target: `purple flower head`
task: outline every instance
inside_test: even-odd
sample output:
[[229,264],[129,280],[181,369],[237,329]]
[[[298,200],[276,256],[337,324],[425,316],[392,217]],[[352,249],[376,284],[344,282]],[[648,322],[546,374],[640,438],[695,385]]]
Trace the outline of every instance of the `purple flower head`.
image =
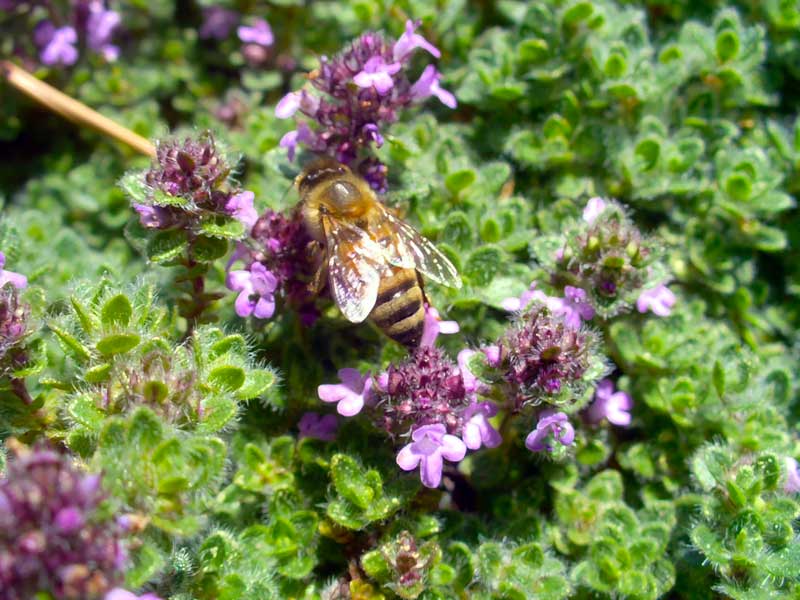
[[242,191],[230,197],[225,207],[226,212],[242,223],[250,231],[258,219],[258,214],[254,207],[254,202],[255,194],[251,191]]
[[159,597],[151,593],[146,593],[140,596],[133,593],[122,588],[115,588],[106,594],[103,600],[162,600]]
[[546,410],[541,413],[539,420],[535,429],[529,433],[526,439],[525,444],[528,449],[534,452],[545,450],[549,452],[553,451],[552,445],[548,442],[548,438],[552,435],[553,439],[565,446],[571,445],[574,440],[574,430],[565,413]]
[[378,399],[377,405],[381,413],[378,424],[391,434],[402,434],[411,428],[437,423],[445,425],[448,433],[460,433],[463,411],[471,402],[470,397],[474,394],[468,394],[462,372],[457,365],[447,358],[441,349],[431,346],[421,346],[414,350],[405,362],[390,366],[386,376],[376,384]]
[[785,459],[786,471],[786,478],[784,484],[784,491],[789,494],[795,494],[800,492],[800,470],[798,467],[798,462],[792,457],[787,456]]
[[358,87],[367,88],[373,86],[380,95],[385,95],[390,91],[394,84],[392,76],[401,69],[401,64],[397,62],[387,64],[381,56],[373,56],[367,60],[362,70],[354,76],[353,81]]
[[41,49],[40,60],[47,65],[63,65],[68,66],[74,64],[78,57],[78,52],[75,46],[77,42],[77,33],[73,27],[67,26],[57,28],[49,21],[42,21],[37,26],[34,32],[34,40]]
[[595,312],[591,304],[586,301],[587,295],[583,289],[570,286],[565,286],[564,291],[564,298],[550,298],[548,303],[554,314],[563,316],[565,323],[570,327],[574,329],[580,328],[582,321],[588,321],[594,317]]
[[13,439],[6,441],[11,454],[4,477],[0,479],[0,590],[12,591],[10,598],[31,598],[44,589],[57,599],[75,599],[98,600],[122,579],[126,553],[121,541],[121,531],[112,518],[104,517],[97,509],[105,497],[99,485],[99,476],[86,474],[75,467],[70,459],[45,446],[30,449]]
[[191,202],[194,206],[190,209],[184,210],[169,206],[164,208],[170,211],[175,219],[188,218],[187,213],[196,213],[198,209],[225,214],[224,207],[231,196],[222,190],[232,169],[219,151],[213,138],[208,132],[195,138],[187,138],[183,141],[173,140],[160,141],[157,146],[157,155],[152,166],[144,175],[145,183],[153,190]]
[[401,449],[397,456],[396,461],[399,467],[406,471],[411,471],[419,466],[421,479],[424,486],[431,488],[437,488],[441,481],[444,459],[453,462],[458,462],[463,459],[466,453],[466,447],[463,441],[453,435],[447,434],[444,425],[435,424],[421,426],[412,432],[412,442]]
[[595,221],[598,216],[606,209],[607,205],[606,201],[599,197],[594,197],[589,199],[586,206],[583,211],[582,216],[583,220],[587,223],[591,223]]
[[270,26],[265,19],[256,19],[253,26],[239,26],[237,30],[238,37],[242,42],[247,43],[255,44],[266,47],[273,45],[274,41],[274,36]]
[[27,277],[21,274],[12,271],[4,270],[6,259],[4,253],[0,252],[0,288],[10,283],[14,287],[18,289],[24,289],[27,285]]
[[441,55],[439,50],[419,34],[415,33],[415,29],[421,25],[419,21],[406,20],[405,31],[395,43],[393,47],[393,57],[394,61],[402,61],[406,59],[415,48],[422,48],[438,59]]
[[645,313],[649,310],[658,316],[663,317],[669,316],[673,307],[677,301],[675,295],[668,287],[663,284],[659,284],[658,286],[642,291],[637,300],[636,305],[638,312]]
[[239,21],[239,16],[236,12],[220,6],[211,6],[203,9],[203,21],[199,33],[200,38],[205,39],[214,39],[221,40],[227,38],[232,30]]
[[559,395],[563,390],[582,384],[582,377],[588,368],[594,339],[589,331],[577,330],[568,326],[562,318],[556,316],[546,306],[533,305],[517,319],[499,343],[506,368],[505,379],[516,388],[519,400],[524,403],[545,396]]
[[497,432],[489,421],[489,418],[494,417],[497,413],[497,406],[490,402],[482,402],[473,404],[467,408],[464,414],[464,422],[461,436],[467,448],[473,450],[477,450],[483,445],[490,449],[499,446],[502,441],[501,435]]
[[426,304],[423,328],[423,332],[421,337],[420,346],[433,346],[439,334],[453,334],[459,332],[459,326],[457,322],[453,321],[441,321],[438,310]]
[[111,10],[106,10],[102,2],[97,0],[89,3],[89,13],[86,26],[87,38],[88,47],[100,53],[110,62],[118,58],[119,48],[111,43],[111,39],[114,31],[118,26],[121,19],[118,12]]
[[614,384],[610,379],[606,379],[598,383],[595,394],[595,400],[588,408],[586,412],[586,417],[590,423],[599,423],[605,418],[611,423],[620,426],[626,426],[630,424],[631,420],[631,415],[629,412],[633,406],[633,402],[631,398],[627,393],[620,391],[614,392]]
[[431,95],[436,95],[449,105],[454,105],[455,99],[438,85],[439,73],[427,69],[414,88],[408,77],[408,64],[412,48],[422,47],[437,55],[437,50],[414,31],[415,24],[409,22],[405,34],[396,42],[387,41],[382,35],[372,32],[364,33],[341,52],[333,57],[322,56],[319,67],[309,74],[310,90],[295,91],[283,97],[276,107],[276,117],[297,119],[298,128],[284,136],[280,144],[293,159],[298,144],[303,144],[315,153],[330,156],[350,166],[366,178],[373,189],[380,191],[386,188],[386,169],[369,151],[373,145],[381,146],[389,124],[397,121],[402,110]]
[[537,282],[533,281],[530,285],[528,289],[524,291],[520,297],[510,297],[503,300],[501,304],[504,309],[510,312],[516,312],[525,309],[530,302],[533,301],[541,302],[547,304],[549,303],[550,297],[540,290],[536,290]]
[[304,437],[319,439],[325,441],[331,441],[335,440],[338,427],[338,422],[336,416],[330,414],[324,415],[314,412],[306,412],[302,417],[298,423],[299,434],[298,439],[306,438]]
[[254,262],[248,270],[229,271],[226,281],[226,286],[233,291],[240,292],[235,302],[235,308],[237,315],[244,318],[252,315],[261,319],[268,319],[273,315],[275,308],[275,302],[274,293],[277,288],[278,281],[274,274],[267,270],[265,266],[259,262]]
[[440,86],[439,82],[441,75],[433,65],[428,65],[423,72],[417,82],[414,83],[410,90],[413,100],[423,100],[431,96],[435,96],[446,106],[452,109],[457,108],[457,101],[454,95]]
[[338,371],[341,384],[325,384],[318,387],[319,398],[324,402],[337,402],[337,412],[343,416],[349,417],[358,414],[362,409],[365,403],[369,403],[371,398],[373,382],[368,373],[362,377],[357,369],[345,368]]

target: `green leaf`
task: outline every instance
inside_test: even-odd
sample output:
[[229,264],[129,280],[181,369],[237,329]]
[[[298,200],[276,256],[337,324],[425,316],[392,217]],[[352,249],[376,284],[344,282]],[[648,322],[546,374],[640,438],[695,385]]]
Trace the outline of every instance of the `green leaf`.
[[143,172],[132,172],[126,174],[119,180],[118,184],[134,203],[141,204],[148,204],[148,197],[152,189],[145,183]]
[[562,24],[566,26],[574,26],[579,22],[588,19],[593,14],[594,10],[591,2],[577,2],[565,11],[562,18]]
[[170,230],[157,233],[150,241],[147,246],[146,253],[149,260],[155,263],[166,263],[171,261],[183,254],[188,245],[185,235],[181,230]]
[[446,219],[442,233],[442,240],[457,247],[462,247],[466,248],[470,246],[472,242],[472,229],[466,214],[461,211],[453,211]]
[[276,376],[272,371],[265,369],[252,369],[247,371],[246,377],[243,385],[237,390],[236,394],[238,398],[246,400],[262,396],[266,391],[273,387],[276,381]]
[[96,345],[97,350],[104,356],[108,357],[128,352],[138,346],[141,340],[140,336],[136,334],[124,333],[122,334],[115,334],[107,336],[98,341]]
[[112,366],[106,363],[89,368],[84,374],[84,380],[88,383],[100,383],[108,380]]
[[216,433],[222,429],[235,418],[238,411],[238,405],[234,400],[226,396],[212,396],[203,402],[203,408],[201,424],[198,430],[204,433]]
[[207,378],[207,383],[215,389],[226,391],[235,391],[242,387],[245,382],[246,377],[245,372],[242,368],[230,365],[223,365],[212,369]]
[[134,446],[143,449],[152,449],[161,441],[163,434],[161,422],[154,412],[148,408],[144,407],[139,407],[132,416],[127,434],[128,439]]
[[173,207],[185,209],[193,206],[192,202],[182,197],[171,195],[159,189],[154,189],[152,192],[152,204],[156,206],[167,207]]
[[116,327],[126,327],[130,322],[132,316],[133,310],[132,306],[128,298],[122,293],[111,298],[105,302],[101,310],[101,321],[103,326],[107,328]]
[[502,250],[495,246],[487,245],[477,249],[470,254],[464,267],[463,273],[466,278],[468,278],[471,284],[477,287],[488,286],[500,270],[504,259],[504,254]]
[[218,238],[236,240],[243,238],[247,232],[243,224],[236,219],[223,217],[220,216],[210,220],[203,221],[200,225],[200,230],[205,236],[213,238]]
[[361,509],[367,509],[375,497],[374,490],[368,486],[366,475],[364,471],[353,458],[342,454],[336,454],[331,461],[331,477],[339,495],[351,502]]
[[716,38],[716,51],[717,57],[720,62],[727,62],[737,57],[740,47],[739,38],[736,32],[731,30],[726,30],[719,33]]
[[91,334],[96,330],[99,324],[95,316],[88,311],[78,299],[76,296],[70,296],[70,302],[83,330],[87,334]]
[[64,350],[76,360],[81,363],[87,362],[91,356],[89,349],[85,346],[72,335],[61,328],[51,323],[49,327],[56,335]]
[[472,169],[462,169],[448,174],[445,179],[445,186],[454,196],[458,196],[459,193],[474,183],[477,177],[476,172]]
[[227,254],[228,250],[228,241],[222,238],[214,237],[198,236],[192,244],[192,256],[198,261],[202,263],[211,263],[221,258]]
[[68,414],[73,421],[93,433],[98,433],[104,424],[105,414],[96,406],[93,398],[89,395],[81,395],[71,401],[68,407]]

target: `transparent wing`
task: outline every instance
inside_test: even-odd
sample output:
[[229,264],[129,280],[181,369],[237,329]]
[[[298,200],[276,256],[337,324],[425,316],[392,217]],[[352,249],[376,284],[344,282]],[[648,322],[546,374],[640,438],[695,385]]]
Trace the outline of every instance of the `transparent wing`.
[[364,322],[376,303],[381,273],[385,265],[384,253],[378,244],[363,230],[338,220],[325,216],[322,221],[326,236],[328,257],[328,273],[330,286],[335,302],[345,317],[350,321],[355,323]]
[[388,262],[392,265],[403,268],[414,268],[428,278],[438,283],[452,287],[460,288],[462,284],[460,277],[456,269],[446,256],[429,240],[424,237],[412,227],[394,215],[387,209],[381,205],[379,222],[372,224],[371,230],[378,244],[382,249]]

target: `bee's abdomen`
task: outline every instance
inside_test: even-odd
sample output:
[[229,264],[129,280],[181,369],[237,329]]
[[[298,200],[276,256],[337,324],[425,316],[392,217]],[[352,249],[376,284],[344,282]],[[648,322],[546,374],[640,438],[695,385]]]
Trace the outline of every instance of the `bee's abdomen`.
[[382,279],[378,292],[378,296],[375,306],[370,314],[370,318],[387,336],[408,348],[414,348],[418,346],[423,332],[424,316],[423,294],[418,282],[417,274],[414,269],[393,268],[390,275]]

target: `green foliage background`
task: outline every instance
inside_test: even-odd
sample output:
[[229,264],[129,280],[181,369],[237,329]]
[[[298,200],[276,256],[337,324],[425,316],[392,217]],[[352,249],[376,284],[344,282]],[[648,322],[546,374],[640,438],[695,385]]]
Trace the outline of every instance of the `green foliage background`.
[[[624,314],[603,330],[605,352],[614,360],[635,403],[631,428],[582,428],[573,451],[551,462],[524,450],[522,426],[498,449],[470,455],[461,465],[475,498],[469,511],[396,469],[392,446],[356,420],[343,424],[336,443],[296,438],[301,413],[320,408],[315,386],[335,380],[335,368],[354,366],[375,371],[402,354],[369,327],[351,327],[332,308],[312,330],[303,330],[292,315],[250,324],[233,315],[231,294],[220,302],[219,319],[183,341],[171,270],[147,264],[124,233],[133,213],[117,181],[147,160],[47,114],[4,86],[0,92],[2,249],[10,269],[27,275],[42,359],[25,377],[37,400],[34,412],[0,391],[0,435],[61,440],[89,467],[103,470],[116,509],[145,517],[126,583],[173,599],[294,598],[716,598],[759,599],[800,596],[797,497],[784,492],[786,457],[798,457],[798,297],[800,290],[796,196],[800,190],[800,7],[795,0],[471,2],[459,1],[230,2],[229,7],[268,19],[277,38],[273,56],[263,68],[247,66],[234,35],[218,43],[198,39],[202,4],[170,1],[111,3],[124,14],[120,61],[109,65],[86,55],[74,68],[40,69],[36,74],[148,138],[208,129],[242,158],[237,177],[260,209],[292,206],[291,176],[296,170],[276,143],[292,125],[273,116],[275,101],[304,82],[302,73],[368,28],[399,36],[407,17],[422,19],[424,34],[442,50],[443,84],[460,99],[456,112],[430,102],[393,126],[379,155],[390,168],[390,199],[455,261],[466,283],[462,290],[431,289],[434,302],[463,332],[441,341],[451,352],[496,337],[508,320],[499,302],[546,278],[541,260],[591,195],[613,197],[626,204],[639,227],[662,246],[679,300],[670,317]],[[155,353],[167,361],[137,405],[98,406],[97,395],[121,385]],[[236,103],[240,115],[233,127],[214,116],[221,103]],[[179,398],[171,378],[185,370],[198,374]],[[223,292],[224,263],[209,272],[209,286]],[[295,70],[278,68],[288,56],[298,61]],[[202,419],[181,405],[203,404]],[[410,584],[400,582],[409,569],[420,576]],[[10,51],[13,36],[0,40],[0,49]]]

